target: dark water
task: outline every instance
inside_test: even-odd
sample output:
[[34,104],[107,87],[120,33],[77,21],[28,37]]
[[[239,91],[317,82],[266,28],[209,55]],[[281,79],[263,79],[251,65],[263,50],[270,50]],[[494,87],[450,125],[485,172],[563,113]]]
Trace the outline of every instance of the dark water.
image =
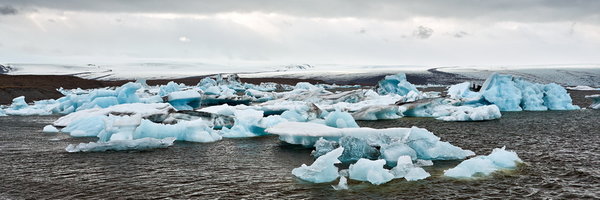
[[350,191],[336,191],[328,184],[313,184],[300,181],[291,174],[292,169],[304,163],[311,163],[310,150],[281,143],[273,136],[248,139],[230,139],[208,144],[180,142],[169,148],[145,152],[69,153],[63,149],[70,143],[91,142],[94,138],[71,138],[64,134],[45,134],[40,132],[43,126],[55,120],[56,116],[36,117],[0,117],[0,199],[49,198],[85,199],[96,198],[138,198],[267,199],[306,198],[311,199],[380,199],[515,198],[536,199],[540,198],[569,199],[600,198],[600,124],[600,110],[581,110],[577,111],[520,112],[504,113],[502,119],[485,122],[445,122],[424,118],[405,118],[397,120],[369,122],[360,122],[359,125],[379,128],[420,126],[428,129],[452,144],[474,151],[478,154],[488,154],[494,148],[506,145],[508,149],[515,150],[526,163],[511,173],[499,173],[490,177],[473,180],[458,180],[441,177],[443,170],[455,166],[459,161],[435,162],[435,166],[425,168],[433,176],[422,181],[409,182],[397,179],[383,185],[375,186],[365,183],[350,181]]

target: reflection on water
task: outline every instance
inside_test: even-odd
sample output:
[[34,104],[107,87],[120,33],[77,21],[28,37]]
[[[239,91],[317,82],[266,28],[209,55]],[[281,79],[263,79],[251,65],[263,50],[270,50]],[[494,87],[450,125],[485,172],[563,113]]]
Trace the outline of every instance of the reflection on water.
[[338,183],[314,184],[301,181],[291,174],[292,169],[304,163],[312,163],[309,149],[282,143],[274,136],[246,139],[229,139],[209,144],[180,142],[169,148],[143,152],[67,153],[64,148],[69,144],[96,140],[92,138],[73,138],[61,133],[44,134],[40,132],[43,126],[55,120],[56,116],[34,117],[0,117],[0,198],[149,198],[153,197],[162,198],[262,198],[368,198],[372,199],[387,198],[503,198],[508,196],[530,198],[600,198],[600,144],[600,126],[597,121],[600,116],[600,110],[581,110],[580,111],[516,112],[503,113],[503,119],[484,122],[443,122],[425,118],[405,118],[397,120],[359,122],[360,125],[377,128],[418,126],[430,130],[443,139],[463,148],[472,150],[478,154],[489,154],[492,149],[506,145],[508,149],[515,150],[526,163],[511,173],[500,173],[476,180],[458,180],[441,177],[444,170],[456,165],[460,161],[439,161],[432,167],[424,167],[433,176],[423,181],[409,182],[400,179],[378,186],[349,180],[350,191],[334,191],[330,185]]

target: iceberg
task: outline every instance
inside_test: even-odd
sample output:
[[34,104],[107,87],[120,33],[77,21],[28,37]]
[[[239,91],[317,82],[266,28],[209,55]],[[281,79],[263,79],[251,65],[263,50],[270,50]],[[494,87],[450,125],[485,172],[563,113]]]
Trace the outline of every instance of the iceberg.
[[600,88],[596,88],[584,85],[580,85],[578,86],[570,87],[566,87],[566,89],[573,90],[592,91],[595,90],[600,90]]
[[52,107],[56,106],[56,100],[46,100],[38,101],[34,102],[34,105],[28,105],[25,100],[25,96],[20,96],[13,99],[12,103],[9,107],[4,110],[4,115],[18,115],[22,116],[33,115],[52,115]]
[[483,98],[489,102],[494,104],[498,106],[501,111],[521,111],[522,109],[520,105],[522,97],[521,91],[516,86],[512,79],[512,75],[508,75],[493,73],[484,83],[481,89]]
[[95,116],[85,117],[68,124],[65,128],[62,129],[62,132],[67,133],[74,137],[91,137],[96,136],[105,129],[105,120],[109,117],[102,115],[98,115],[100,116]]
[[346,112],[342,112],[338,110],[334,112],[329,113],[325,119],[325,124],[332,127],[341,128],[357,128],[359,127],[357,123],[355,121],[353,117],[353,116]]
[[554,110],[574,110],[581,109],[577,106],[572,104],[572,100],[570,96],[564,88],[554,83],[551,83],[544,86],[544,105],[549,108],[547,109]]
[[499,108],[495,105],[489,105],[476,107],[464,106],[451,106],[445,105],[443,106],[438,106],[434,108],[435,111],[433,115],[436,119],[446,121],[480,121],[498,119],[502,116]]
[[520,106],[525,110],[530,111],[544,111],[548,109],[544,104],[544,98],[543,100],[544,94],[543,85],[526,81],[520,78],[514,80],[517,86],[521,91],[522,97],[522,101]]
[[51,125],[46,125],[45,127],[44,125],[42,132],[47,133],[56,133],[60,131],[55,127]]
[[67,146],[65,150],[72,153],[77,152],[92,152],[115,151],[129,151],[134,150],[139,151],[160,148],[166,148],[174,143],[175,138],[170,137],[168,138],[159,139],[149,138],[144,138],[133,140],[115,140],[107,142],[99,142],[81,143],[77,145],[71,144]]
[[129,115],[140,114],[142,118],[151,119],[154,121],[162,121],[167,117],[169,113],[175,112],[175,110],[170,104],[166,103],[155,103],[151,104],[135,103],[130,104],[121,104],[113,106],[106,108],[96,108],[84,110],[79,111],[71,113],[60,118],[53,123],[54,126],[60,127],[64,127],[75,121],[85,118],[95,116],[108,116],[109,114],[116,115]]
[[457,178],[469,178],[474,176],[483,175],[487,176],[493,172],[500,170],[510,169],[514,169],[517,165],[517,163],[521,163],[522,161],[515,152],[511,151],[506,151],[504,146],[501,148],[497,148],[492,151],[492,153],[486,156],[478,156],[464,161],[455,167],[444,171],[444,175],[447,176]]
[[386,163],[384,159],[378,160],[370,160],[365,158],[358,160],[355,164],[351,164],[349,168],[349,178],[355,180],[363,181],[367,181],[374,185],[378,185],[386,183],[394,179],[394,175],[389,172],[390,171],[383,167]]
[[406,79],[406,75],[403,73],[397,73],[399,74],[385,76],[384,80],[379,81],[376,90],[377,88],[377,93],[384,95],[389,94],[397,94],[403,96],[407,95],[410,91],[419,92],[413,84],[409,83]]
[[320,183],[331,182],[339,177],[338,168],[334,165],[341,162],[337,159],[342,153],[345,149],[340,147],[316,159],[312,165],[308,166],[306,164],[302,164],[301,167],[296,168],[292,170],[292,174],[301,179],[307,181],[315,183]]
[[244,110],[235,110],[234,113],[235,117],[234,121],[234,125],[230,128],[226,128],[226,127],[221,130],[222,136],[226,138],[233,138],[252,137],[265,135],[267,134],[264,130],[264,128],[259,126],[259,124],[263,117],[263,111],[259,111],[251,109]]
[[367,106],[362,108],[356,112],[352,113],[352,118],[353,116],[355,120],[370,120],[391,119],[397,119],[402,117],[402,113],[399,110],[398,106],[394,105],[370,105],[372,106]]
[[447,94],[451,97],[450,98],[459,100],[462,99],[477,99],[481,98],[481,94],[470,90],[471,83],[469,82],[464,82],[462,83],[453,85],[447,90]]
[[201,95],[198,91],[192,90],[187,90],[183,91],[177,91],[169,93],[167,96],[168,101],[175,109],[180,110],[192,110],[196,108],[200,107],[201,101]]
[[162,97],[165,96],[166,96],[173,92],[180,91],[180,85],[172,81],[171,81],[166,84],[168,85],[163,85],[159,87],[159,90],[158,95]]
[[593,109],[600,109],[600,94],[595,94],[597,95],[586,95],[585,98],[591,99],[593,101],[591,105],[589,107]]
[[414,165],[410,156],[400,156],[398,158],[396,167],[392,168],[390,171],[394,176],[396,178],[405,178],[405,180],[410,181],[422,180],[430,176],[430,174],[423,169]]
[[[279,139],[290,144],[298,144],[310,147],[314,146],[316,142],[322,138],[329,141],[337,141],[340,146],[346,149],[357,149],[349,154],[362,155],[359,157],[366,158],[372,156],[371,151],[365,151],[365,144],[375,149],[397,142],[405,143],[415,151],[418,159],[429,160],[448,160],[463,159],[474,154],[472,151],[464,150],[449,143],[440,141],[440,138],[425,129],[415,127],[409,128],[391,128],[383,129],[361,128],[335,128],[320,124],[304,122],[283,122],[265,130],[269,133],[279,135]],[[349,146],[356,146],[360,148],[353,148]]]
[[156,138],[158,139],[172,137],[178,140],[182,141],[199,142],[203,143],[214,142],[222,139],[221,135],[210,127],[208,122],[200,119],[199,120],[187,121],[183,121],[172,125],[155,123],[151,121],[147,120],[142,120],[141,123],[135,130],[132,134],[132,139],[145,138]]

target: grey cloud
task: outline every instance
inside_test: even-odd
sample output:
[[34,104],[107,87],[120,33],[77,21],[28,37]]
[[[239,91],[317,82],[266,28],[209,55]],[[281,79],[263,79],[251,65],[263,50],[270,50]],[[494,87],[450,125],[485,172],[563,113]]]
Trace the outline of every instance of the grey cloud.
[[429,38],[433,34],[434,30],[428,27],[423,26],[419,26],[413,33],[413,37],[414,36],[420,39],[425,39]]
[[462,38],[469,35],[467,32],[463,31],[460,31],[458,32],[454,34],[453,33],[453,37],[458,38]]
[[101,1],[83,0],[20,0],[11,2],[11,4],[27,7],[48,8],[63,10],[70,10],[104,12],[141,12],[209,14],[221,12],[271,12],[301,16],[318,17],[351,17],[389,19],[395,20],[415,16],[424,16],[474,19],[500,21],[506,20],[521,21],[576,21],[581,20],[593,22],[600,22],[600,1],[586,0],[530,0],[526,1],[520,0],[483,1],[479,0],[447,0],[443,1],[427,0],[416,1],[406,0],[389,0],[373,1],[351,0],[292,0],[288,1],[274,0],[258,0],[254,1],[232,0],[211,1],[207,0],[174,0],[167,3],[163,1],[130,0],[126,1],[118,0],[105,0]]
[[18,12],[18,10],[11,6],[0,6],[0,15],[16,15]]

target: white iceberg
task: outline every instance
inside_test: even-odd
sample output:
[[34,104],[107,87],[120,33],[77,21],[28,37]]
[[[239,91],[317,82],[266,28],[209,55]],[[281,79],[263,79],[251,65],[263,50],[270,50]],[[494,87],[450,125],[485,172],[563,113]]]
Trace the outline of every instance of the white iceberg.
[[402,117],[402,113],[400,111],[398,106],[394,105],[370,105],[372,106],[367,106],[360,109],[353,113],[352,114],[355,120],[371,120],[392,119],[397,119]]
[[495,105],[489,105],[476,107],[464,106],[453,106],[446,105],[442,106],[438,106],[434,108],[435,111],[433,115],[436,119],[446,121],[480,121],[498,119],[502,116],[499,108]]
[[325,118],[325,124],[332,127],[341,128],[357,128],[359,127],[352,115],[346,112],[342,112],[338,110],[335,111],[330,113]]
[[396,167],[392,168],[390,171],[395,177],[396,178],[405,178],[405,180],[410,181],[422,180],[430,176],[430,174],[423,169],[413,164],[412,160],[410,156],[400,156],[398,158]]
[[42,132],[47,133],[56,133],[60,131],[55,127],[51,125],[46,125],[45,127],[44,125]]
[[155,103],[151,104],[135,103],[130,104],[122,104],[113,106],[106,108],[96,108],[85,110],[78,111],[67,115],[60,118],[53,123],[54,126],[62,127],[66,126],[75,121],[85,118],[95,116],[108,116],[109,114],[118,115],[129,115],[140,114],[144,118],[149,118],[164,119],[170,113],[176,111],[170,104],[166,103]]
[[175,138],[170,137],[168,138],[159,139],[149,138],[144,138],[133,140],[115,140],[107,142],[99,142],[81,143],[77,145],[71,144],[67,146],[65,150],[72,153],[75,152],[92,152],[115,151],[129,151],[134,150],[138,151],[151,149],[162,148],[166,148],[174,143]]
[[333,181],[339,177],[338,168],[334,165],[341,162],[337,159],[342,153],[345,149],[340,147],[316,159],[312,165],[308,166],[306,164],[302,164],[302,166],[292,170],[292,174],[301,179],[307,181],[315,183],[320,183],[329,182]]
[[386,163],[384,159],[378,160],[359,159],[355,164],[350,165],[349,170],[349,178],[354,180],[365,181],[369,181],[371,184],[378,185],[386,183],[394,179],[394,175],[388,170],[383,167]]
[[477,99],[481,98],[481,94],[470,90],[471,83],[469,82],[462,82],[464,83],[457,84],[450,86],[448,90],[447,91],[447,95],[451,98],[460,100],[461,99]]
[[504,147],[494,149],[490,155],[484,156],[478,156],[464,161],[455,167],[445,171],[443,175],[456,178],[467,178],[479,175],[484,175],[486,176],[498,170],[510,169],[514,169],[517,165],[517,164],[523,162],[514,151],[506,151]]

